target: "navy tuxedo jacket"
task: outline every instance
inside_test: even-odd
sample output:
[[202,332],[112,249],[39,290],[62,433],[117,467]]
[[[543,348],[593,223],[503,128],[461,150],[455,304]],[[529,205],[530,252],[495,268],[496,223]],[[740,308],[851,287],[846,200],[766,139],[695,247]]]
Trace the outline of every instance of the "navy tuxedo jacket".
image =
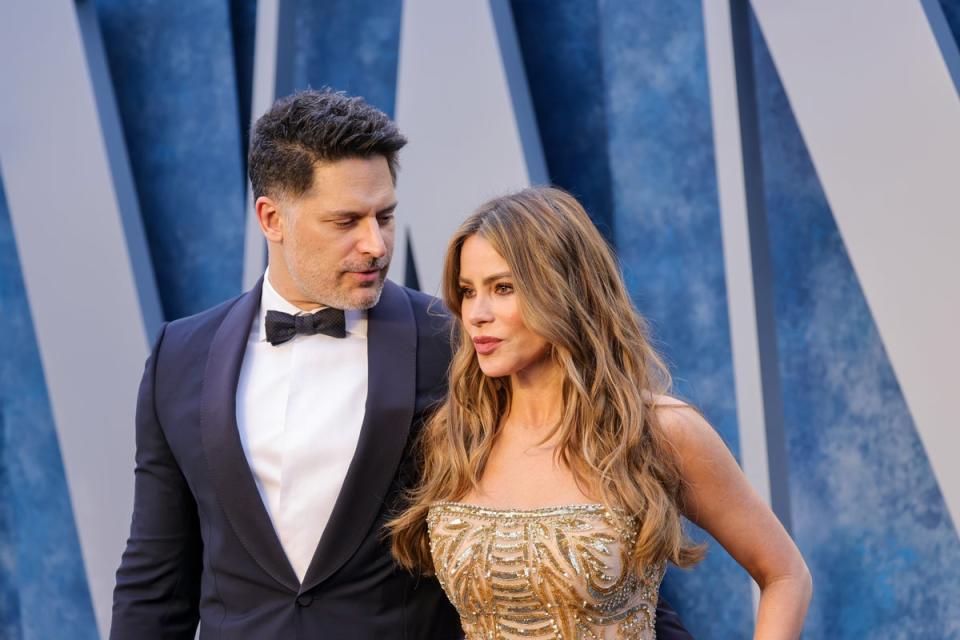
[[[386,282],[380,302],[368,312],[368,396],[358,445],[339,497],[301,585],[282,549],[243,452],[235,416],[236,387],[250,329],[259,308],[261,286],[206,312],[165,325],[147,362],[139,393],[136,420],[135,502],[130,536],[116,577],[111,640],[192,639],[199,619],[201,639],[378,639],[443,640],[462,636],[456,614],[434,579],[414,577],[394,565],[383,535],[383,525],[396,500],[400,485],[414,473],[407,447],[432,406],[443,397],[450,354],[448,319],[429,296]],[[688,639],[671,609],[658,609],[658,638]]]

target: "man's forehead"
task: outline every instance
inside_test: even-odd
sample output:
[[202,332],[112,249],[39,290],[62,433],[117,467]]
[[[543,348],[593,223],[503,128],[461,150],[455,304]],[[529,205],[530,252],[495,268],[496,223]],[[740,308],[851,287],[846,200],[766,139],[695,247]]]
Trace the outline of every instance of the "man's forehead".
[[396,204],[396,195],[392,178],[384,158],[378,156],[380,163],[373,158],[367,159],[347,159],[339,161],[319,164],[315,167],[313,184],[303,195],[301,199],[328,211],[364,211],[385,209]]
[[384,155],[375,154],[370,156],[351,156],[335,160],[318,161],[313,164],[314,179],[322,179],[328,176],[356,176],[367,175],[381,178],[384,174],[392,179],[388,161]]

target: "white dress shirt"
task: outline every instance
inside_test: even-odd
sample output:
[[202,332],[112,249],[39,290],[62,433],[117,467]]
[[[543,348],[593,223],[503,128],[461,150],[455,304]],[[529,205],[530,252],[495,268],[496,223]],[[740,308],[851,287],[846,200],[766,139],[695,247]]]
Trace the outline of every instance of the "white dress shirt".
[[319,334],[311,336],[298,335],[289,341],[275,347],[266,341],[264,322],[267,310],[275,310],[292,314],[305,313],[279,295],[269,283],[269,271],[264,278],[260,310],[252,325],[241,368],[236,397],[236,417],[243,448],[261,496],[286,554],[298,578],[302,581],[330,516],[358,442],[368,389],[366,312],[345,311],[347,337],[341,339]]

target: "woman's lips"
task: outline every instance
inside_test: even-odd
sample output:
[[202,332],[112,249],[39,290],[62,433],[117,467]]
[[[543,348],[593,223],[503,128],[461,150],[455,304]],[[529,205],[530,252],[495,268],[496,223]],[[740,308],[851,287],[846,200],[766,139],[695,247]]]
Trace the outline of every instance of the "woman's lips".
[[502,342],[502,340],[497,338],[486,336],[473,338],[473,343],[478,354],[483,355],[488,355],[495,351]]

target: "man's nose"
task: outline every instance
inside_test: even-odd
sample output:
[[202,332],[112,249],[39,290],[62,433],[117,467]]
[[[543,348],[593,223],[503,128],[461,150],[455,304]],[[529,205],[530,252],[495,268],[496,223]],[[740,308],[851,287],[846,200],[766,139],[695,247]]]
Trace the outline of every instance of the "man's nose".
[[375,218],[366,219],[360,224],[361,236],[358,242],[358,250],[362,253],[377,258],[385,256],[387,251],[384,231],[381,227],[379,221]]

